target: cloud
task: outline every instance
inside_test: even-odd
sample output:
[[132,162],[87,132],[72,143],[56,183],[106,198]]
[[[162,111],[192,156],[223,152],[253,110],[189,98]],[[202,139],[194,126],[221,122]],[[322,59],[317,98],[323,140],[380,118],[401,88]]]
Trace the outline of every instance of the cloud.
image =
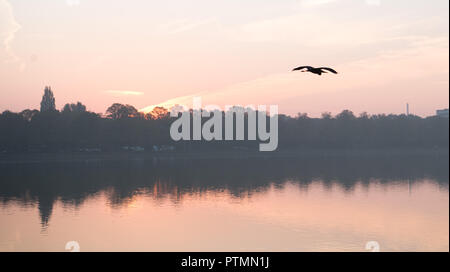
[[115,96],[139,96],[145,94],[142,92],[135,91],[123,90],[108,90],[104,92],[111,94]]
[[[301,5],[307,7],[319,6],[336,2],[340,2],[343,0],[303,0],[302,2],[301,0]],[[381,0],[364,0],[367,5],[372,6],[380,6],[381,4]]]
[[4,52],[6,56],[6,61],[11,62],[20,63],[22,70],[25,64],[21,60],[15,53],[12,48],[12,42],[14,41],[16,33],[21,29],[21,25],[17,21],[15,18],[12,5],[6,0],[0,0],[0,38]]
[[176,105],[179,105],[186,109],[187,108],[192,108],[192,101],[194,97],[202,97],[207,93],[198,93],[194,94],[177,97],[170,99],[158,104],[148,106],[139,110],[140,111],[146,113],[150,112],[156,107],[163,107],[170,110],[170,109]]
[[[395,46],[410,47],[413,42],[424,38],[448,35],[443,31],[443,27],[448,23],[448,19],[437,16],[432,16],[418,20],[405,22],[402,18],[375,18],[371,17],[361,18],[356,24],[353,18],[327,16],[327,12],[305,12],[301,11],[294,14],[250,22],[228,30],[230,39],[240,42],[251,43],[284,44],[300,46],[305,49],[324,50],[328,53],[342,49],[362,51],[370,45],[372,54]],[[379,1],[371,0],[371,6]]]
[[[327,102],[322,97],[332,97],[341,104],[362,112],[365,106],[353,97],[356,94],[381,104],[387,103],[385,96],[391,97],[393,101],[389,102],[403,105],[402,95],[408,96],[409,90],[415,88],[419,90],[418,98],[429,94],[421,90],[424,86],[436,88],[436,92],[441,91],[443,85],[448,86],[448,51],[449,41],[447,36],[441,38],[418,38],[412,43],[412,47],[383,52],[375,56],[343,64],[333,67],[340,71],[338,75],[325,74],[321,77],[311,74],[290,72],[274,74],[235,84],[216,90],[173,98],[157,105],[153,105],[140,110],[144,112],[149,112],[156,106],[162,106],[168,109],[177,104],[184,105],[191,109],[193,97],[201,97],[203,106],[213,104],[223,107],[237,103],[241,106],[256,105],[279,105],[281,113],[294,114],[300,109],[318,116],[322,111],[335,109],[333,99]],[[320,108],[316,108],[313,103],[303,102],[305,99],[316,99],[315,103],[321,104]]]
[[365,0],[366,4],[370,6],[380,6],[381,4],[381,0]]
[[80,0],[66,0],[66,4],[70,7],[76,6],[80,5]]
[[303,0],[301,3],[302,6],[306,6],[308,7],[313,6],[317,6],[331,3],[339,1],[337,0]]
[[391,26],[386,22],[375,21],[375,20],[367,21],[356,24],[352,20],[345,21],[332,18],[325,18],[317,14],[300,14],[295,15],[266,20],[258,21],[246,24],[232,34],[235,39],[245,42],[262,42],[298,44],[310,47],[324,47],[329,48],[333,46],[350,46],[354,47],[363,44],[367,44],[377,40],[379,37],[386,36],[385,30]]
[[212,18],[206,18],[208,19],[196,20],[189,20],[187,19],[174,21],[166,24],[164,24],[159,27],[159,31],[160,33],[169,34],[177,34],[193,30],[200,27],[216,22],[216,19]]

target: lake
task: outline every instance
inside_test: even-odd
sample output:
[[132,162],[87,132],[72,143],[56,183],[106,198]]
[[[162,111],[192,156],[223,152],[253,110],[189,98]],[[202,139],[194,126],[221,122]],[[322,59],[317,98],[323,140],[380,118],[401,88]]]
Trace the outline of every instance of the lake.
[[10,163],[0,164],[0,251],[65,251],[66,242],[77,241],[81,251],[366,251],[366,244],[370,241],[377,242],[381,251],[449,251],[449,175],[448,154],[443,156],[345,156],[301,158],[209,159],[181,159],[165,158],[107,161]]

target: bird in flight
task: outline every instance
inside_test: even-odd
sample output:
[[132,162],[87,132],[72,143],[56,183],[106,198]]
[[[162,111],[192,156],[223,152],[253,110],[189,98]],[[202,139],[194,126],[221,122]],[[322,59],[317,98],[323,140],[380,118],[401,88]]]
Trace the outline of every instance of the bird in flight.
[[326,67],[322,67],[316,68],[309,66],[301,66],[294,69],[293,70],[293,71],[310,72],[316,74],[320,76],[322,73],[326,73],[330,72],[336,74],[338,73],[333,69]]

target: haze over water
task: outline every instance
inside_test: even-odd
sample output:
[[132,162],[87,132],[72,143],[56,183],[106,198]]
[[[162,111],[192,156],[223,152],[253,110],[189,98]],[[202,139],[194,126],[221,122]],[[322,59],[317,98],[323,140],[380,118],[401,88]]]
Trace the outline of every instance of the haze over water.
[[0,165],[0,251],[63,251],[68,241],[78,241],[82,251],[365,251],[367,241],[378,241],[381,251],[449,251],[449,220],[448,157],[414,158],[403,156],[382,158],[358,157],[347,158],[271,159],[234,160],[228,159],[202,160],[171,160],[63,163],[8,164]]

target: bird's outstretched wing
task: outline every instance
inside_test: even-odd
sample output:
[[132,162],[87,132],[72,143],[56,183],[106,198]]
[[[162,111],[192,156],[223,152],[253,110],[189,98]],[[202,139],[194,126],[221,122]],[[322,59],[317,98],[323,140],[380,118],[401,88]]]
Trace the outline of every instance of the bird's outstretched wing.
[[314,68],[310,66],[299,66],[301,67],[294,68],[293,71],[296,71],[304,69],[309,69],[307,70],[312,69]]
[[336,73],[338,72],[333,69],[326,67],[322,67],[318,68],[321,70],[325,70],[331,72],[335,74],[338,74]]

